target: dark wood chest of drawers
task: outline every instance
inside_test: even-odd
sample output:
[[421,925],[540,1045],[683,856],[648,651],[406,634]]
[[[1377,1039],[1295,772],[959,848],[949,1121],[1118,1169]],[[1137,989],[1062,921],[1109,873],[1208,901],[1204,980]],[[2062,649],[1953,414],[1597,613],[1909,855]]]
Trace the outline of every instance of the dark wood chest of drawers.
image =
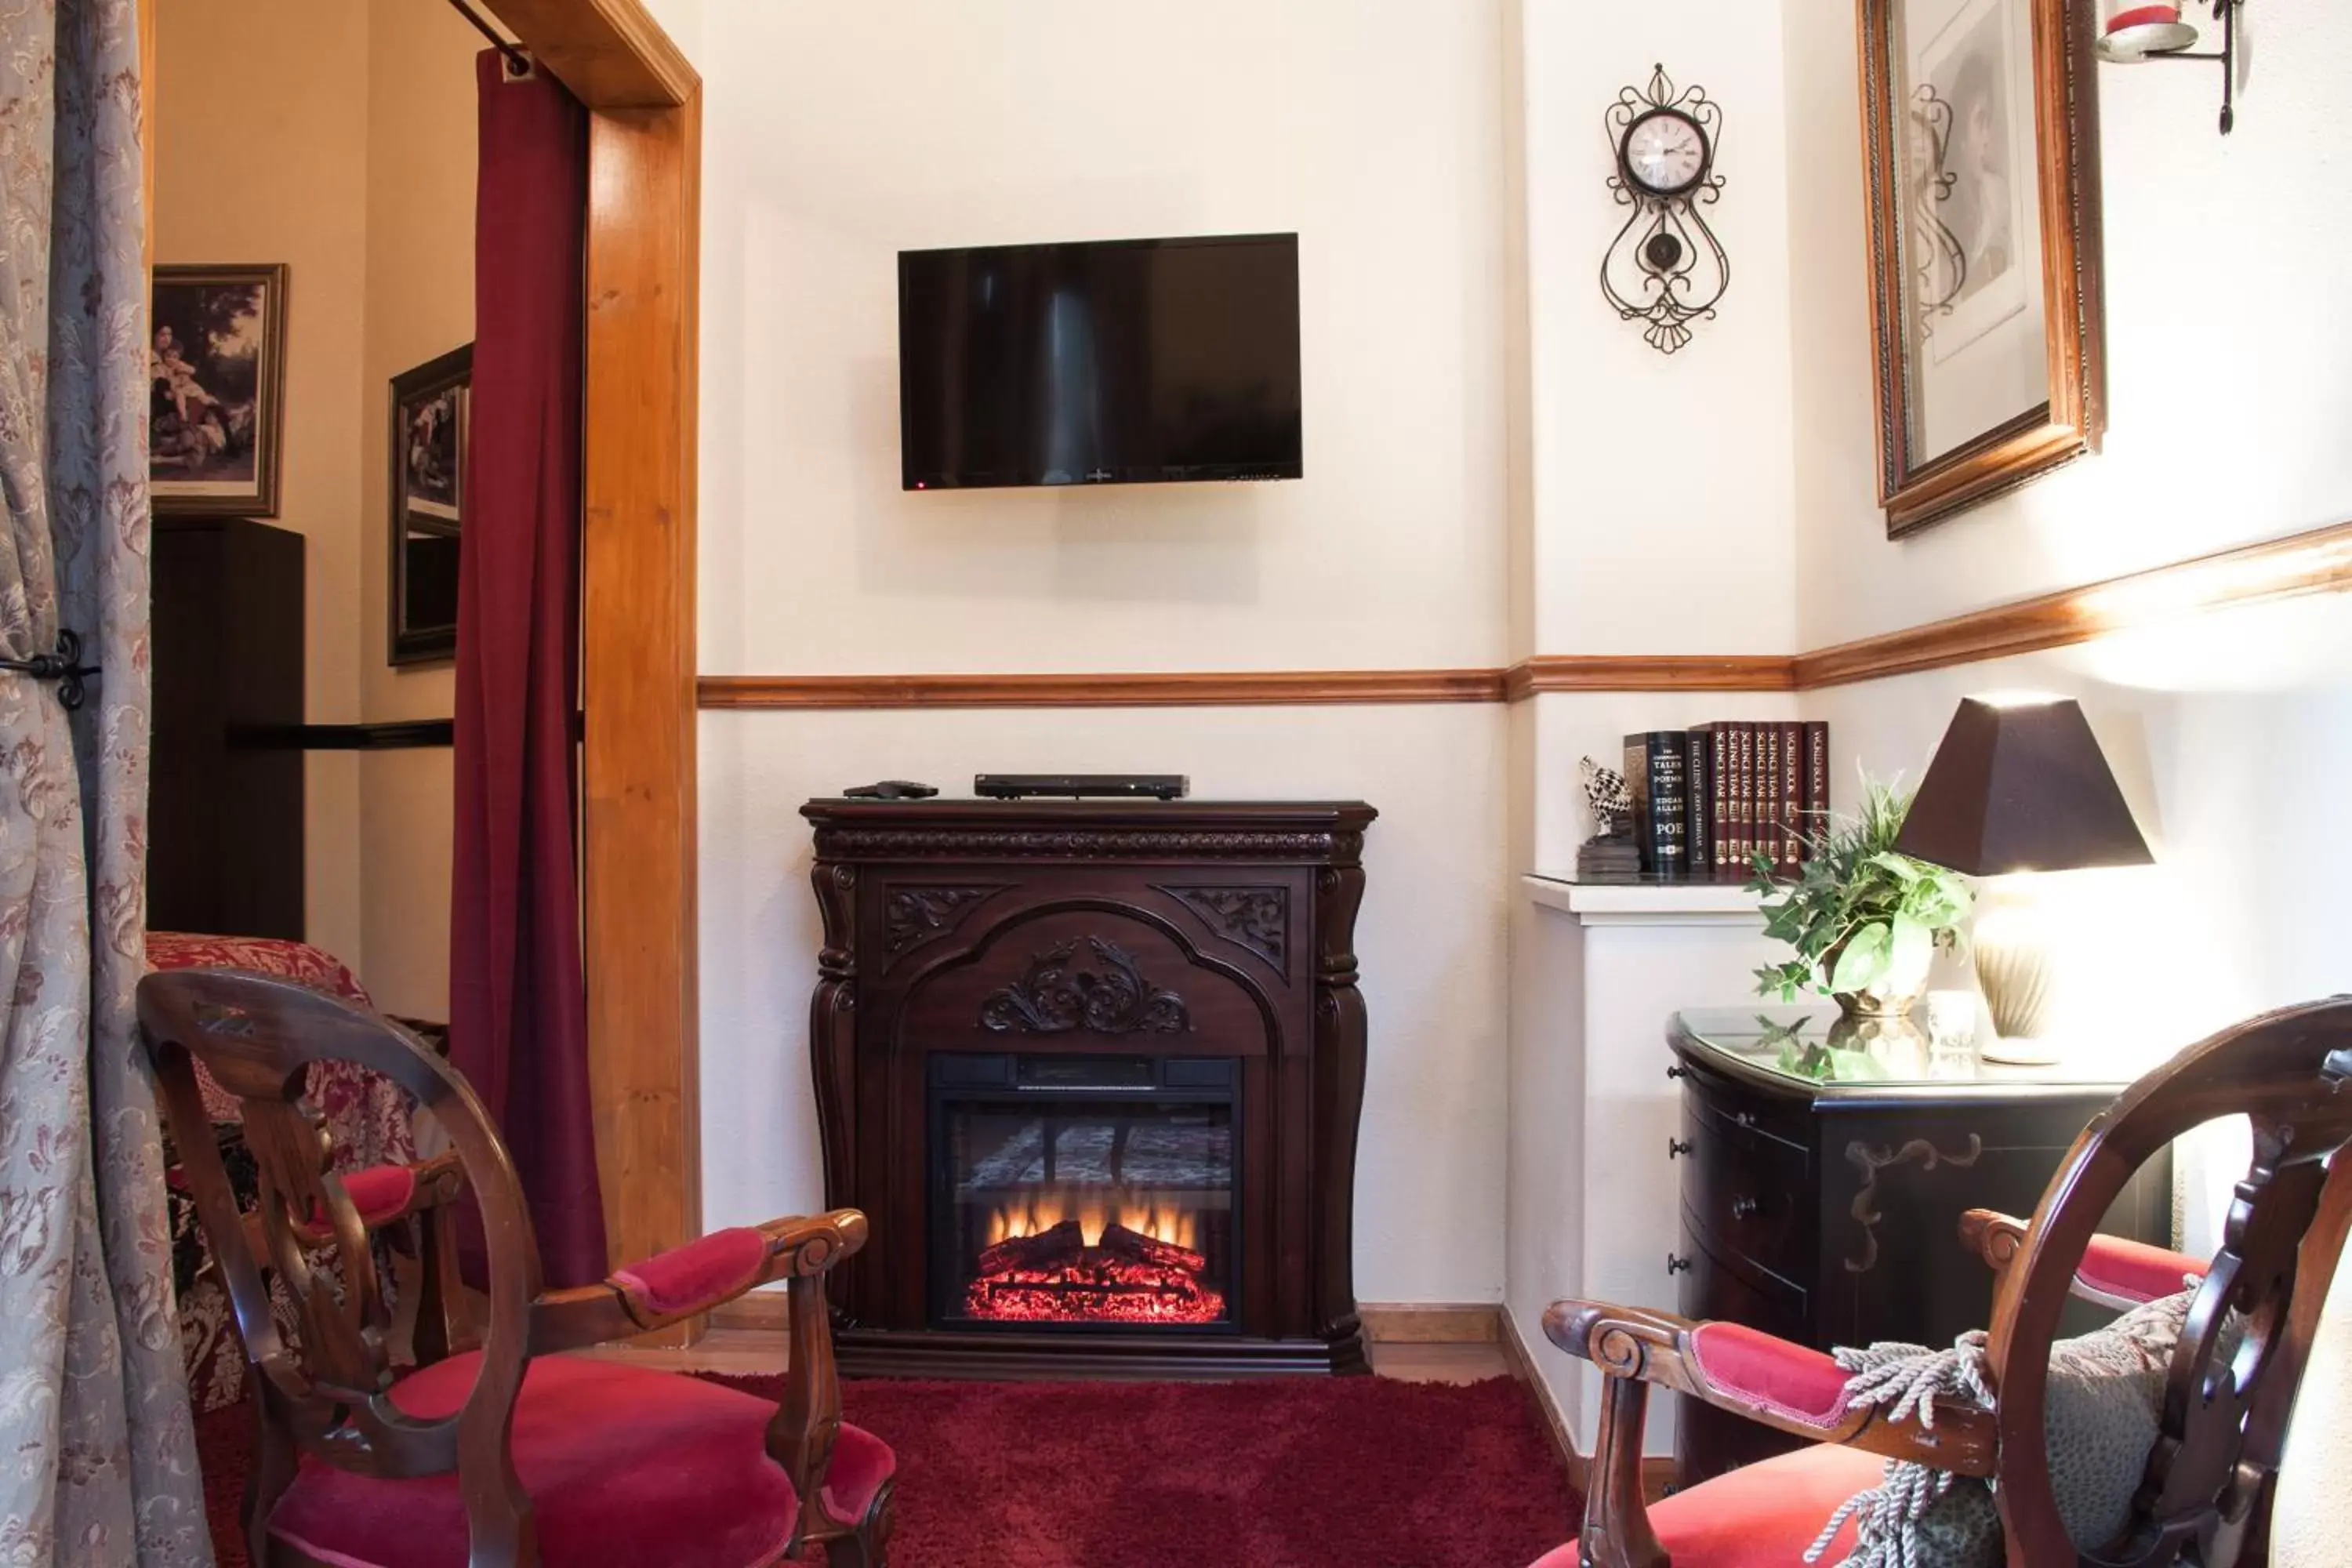
[[[1937,1053],[1920,1037],[1830,1045],[1822,1027],[1837,1015],[1828,1006],[1763,1010],[1763,1018],[1810,1018],[1809,1028],[1786,1037],[1761,1028],[1757,1010],[1684,1014],[1669,1030],[1682,1090],[1682,1128],[1667,1152],[1679,1177],[1682,1238],[1668,1267],[1681,1276],[1679,1310],[1687,1318],[1735,1321],[1822,1350],[1894,1340],[1939,1346],[1990,1321],[1992,1276],[1958,1241],[1958,1220],[1971,1206],[2029,1215],[2074,1139],[2126,1087],[2063,1070],[1989,1068],[1967,1049]],[[1685,1486],[1798,1445],[1772,1431],[1685,1401],[1679,1410],[1677,1462]],[[2169,1161],[2145,1168],[2107,1220],[2109,1233],[2170,1244]],[[2084,1308],[2074,1331],[2095,1326],[2100,1316]]]
[[305,723],[305,540],[291,531],[237,518],[155,519],[152,549],[153,682],[147,924],[155,930],[299,939],[305,935],[305,753],[281,738]]

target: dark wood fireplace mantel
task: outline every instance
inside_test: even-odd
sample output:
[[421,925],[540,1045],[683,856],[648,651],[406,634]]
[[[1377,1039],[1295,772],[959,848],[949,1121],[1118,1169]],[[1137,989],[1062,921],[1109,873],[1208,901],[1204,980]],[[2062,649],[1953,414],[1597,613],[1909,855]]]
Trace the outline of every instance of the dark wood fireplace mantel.
[[[1366,1366],[1352,1285],[1352,1199],[1367,1040],[1352,935],[1363,889],[1362,834],[1377,814],[1363,803],[817,801],[802,809],[815,829],[814,883],[824,926],[810,1039],[828,1205],[866,1210],[874,1239],[833,1279],[839,1359],[851,1374],[1227,1376],[1252,1372],[1360,1372]],[[1129,1064],[1160,1082],[1229,1082],[1233,1186],[1229,1215],[1234,1291],[1227,1320],[1210,1330],[1127,1323],[983,1324],[943,1319],[939,1280],[938,1081],[982,1080],[1001,1064],[1083,1060]],[[1148,1065],[1205,1058],[1196,1068]]]

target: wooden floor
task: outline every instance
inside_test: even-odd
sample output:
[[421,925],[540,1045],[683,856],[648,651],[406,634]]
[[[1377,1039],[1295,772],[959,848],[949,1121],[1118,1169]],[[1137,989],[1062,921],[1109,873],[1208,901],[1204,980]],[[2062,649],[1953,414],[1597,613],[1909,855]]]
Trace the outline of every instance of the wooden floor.
[[1375,1374],[1402,1381],[1465,1384],[1514,1373],[1501,1346],[1494,1342],[1458,1343],[1374,1342],[1369,1352]]
[[[695,1346],[679,1349],[609,1346],[576,1352],[658,1370],[704,1372],[733,1376],[780,1374],[786,1367],[787,1337],[782,1330],[722,1325],[710,1330]],[[1375,1374],[1404,1381],[1465,1384],[1511,1374],[1512,1368],[1496,1342],[1387,1342],[1375,1340],[1369,1349]]]

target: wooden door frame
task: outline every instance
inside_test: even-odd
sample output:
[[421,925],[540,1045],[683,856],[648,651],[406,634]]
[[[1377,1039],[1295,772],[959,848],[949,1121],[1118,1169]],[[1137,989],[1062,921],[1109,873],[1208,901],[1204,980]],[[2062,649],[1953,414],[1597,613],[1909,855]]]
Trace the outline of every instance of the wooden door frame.
[[[701,1231],[697,990],[696,518],[698,260],[701,100],[699,77],[638,0],[488,0],[498,18],[590,109],[583,574],[583,930],[595,1139],[609,1247],[615,1266],[693,1238]],[[692,1329],[662,1336],[685,1343]]]

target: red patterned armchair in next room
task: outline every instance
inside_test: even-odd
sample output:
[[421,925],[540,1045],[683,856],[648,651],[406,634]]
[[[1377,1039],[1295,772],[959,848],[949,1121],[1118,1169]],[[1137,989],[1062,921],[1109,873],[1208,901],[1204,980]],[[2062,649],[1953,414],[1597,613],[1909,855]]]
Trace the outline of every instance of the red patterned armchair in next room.
[[[2028,1223],[1977,1210],[1961,1230],[1999,1277],[1983,1371],[1990,1402],[1937,1398],[1932,1427],[1878,1405],[1849,1409],[1846,1372],[1831,1357],[1736,1324],[1696,1322],[1647,1310],[1563,1300],[1546,1314],[1547,1335],[1603,1373],[1604,1401],[1580,1539],[1540,1560],[1539,1568],[1793,1568],[1842,1502],[1878,1484],[1886,1458],[1992,1481],[2009,1568],[2252,1567],[2265,1562],[2274,1480],[2316,1323],[2352,1220],[2352,1155],[2336,1156],[2352,1136],[2352,1000],[2275,1012],[2221,1032],[2140,1081],[2084,1131]],[[2044,1430],[2053,1341],[2070,1293],[2119,1308],[2180,1295],[2185,1275],[2196,1280],[2185,1324],[2166,1364],[2158,1430],[2122,1537],[2095,1554],[2078,1552],[2063,1525]],[[2252,1121],[2254,1162],[2236,1190],[2221,1251],[2208,1266],[2161,1249],[2095,1236],[2095,1225],[2144,1160],[2197,1125],[2234,1114]],[[1812,1441],[1815,1446],[1725,1475],[1645,1509],[1640,1477],[1645,1404],[1652,1384]],[[1848,1522],[1822,1562],[1841,1562],[1855,1537]]]
[[[409,1194],[428,1191],[442,1173],[436,1162],[416,1163],[406,1097],[387,1081],[350,1062],[314,1065],[307,1085],[308,1099],[323,1117],[335,1169],[345,1180],[371,1228],[395,1239],[404,1234],[394,1223],[406,1209]],[[180,1328],[192,1398],[200,1412],[236,1404],[245,1392],[246,1371],[227,1291],[205,1238],[175,1148],[167,1151],[168,1208]],[[152,931],[146,932],[147,964],[155,972],[220,966],[279,975],[371,1008],[372,999],[344,963],[317,947],[288,940]],[[244,1143],[236,1100],[214,1084],[198,1067],[198,1082],[212,1125],[211,1131],[243,1205],[250,1206],[252,1162]],[[299,1332],[286,1314],[280,1313],[281,1332]]]
[[[139,1018],[204,1227],[229,1288],[257,1401],[257,1454],[246,1504],[249,1552],[258,1568],[766,1568],[822,1542],[832,1568],[882,1568],[896,1460],[886,1444],[843,1421],[821,1276],[866,1240],[866,1220],[853,1209],[714,1233],[578,1289],[545,1290],[529,1216],[507,1152],[471,1088],[405,1030],[352,1003],[287,980],[223,969],[194,969],[147,976],[138,988]],[[392,1081],[434,1116],[452,1145],[459,1173],[403,1205],[422,1230],[416,1369],[394,1369],[386,1356],[390,1325],[370,1239],[373,1196],[331,1168],[320,1115],[305,1092],[310,1063],[352,1061]],[[694,1378],[557,1352],[624,1339],[691,1318],[758,1285],[789,1280],[790,1368],[780,1404]],[[194,1074],[196,1060],[236,1100],[258,1179],[258,1215],[241,1215]],[[481,1216],[489,1288],[480,1331],[456,1303],[450,1205],[469,1191]],[[268,1275],[292,1300],[299,1344],[280,1333],[272,1316]],[[340,1288],[320,1263],[322,1253],[339,1264]]]

